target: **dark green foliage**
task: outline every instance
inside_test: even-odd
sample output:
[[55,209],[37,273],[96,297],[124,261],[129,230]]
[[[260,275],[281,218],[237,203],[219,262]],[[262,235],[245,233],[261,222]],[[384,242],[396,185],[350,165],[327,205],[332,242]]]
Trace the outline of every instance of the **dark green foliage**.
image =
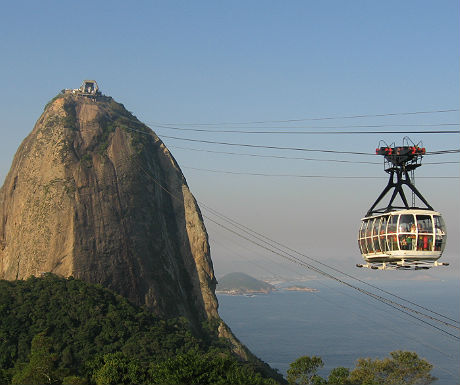
[[340,367],[332,369],[328,377],[327,382],[329,384],[343,385],[347,385],[351,384],[350,380],[349,379],[350,370],[347,368],[343,367]]
[[323,366],[323,362],[320,357],[315,357],[303,356],[291,363],[287,379],[290,384],[320,384],[343,385],[428,385],[436,381],[435,377],[431,376],[432,365],[424,359],[419,358],[417,354],[413,352],[401,351],[395,351],[390,353],[390,358],[380,359],[361,358],[357,360],[356,366],[351,372],[348,368],[340,367],[332,369],[326,381],[326,380],[316,374],[317,369]]
[[429,362],[424,359],[419,358],[417,354],[413,352],[401,351],[395,351],[390,353],[391,358],[386,358],[382,360],[378,359],[373,360],[369,358],[359,359],[355,369],[351,371],[350,376],[351,383],[359,385],[410,385],[414,384],[421,385],[429,385],[437,379],[430,374],[433,367]]
[[12,378],[12,384],[50,384],[59,383],[58,377],[59,378],[55,365],[58,358],[57,354],[51,352],[52,348],[51,339],[45,336],[45,333],[39,333],[32,339],[31,346],[30,358],[28,363],[19,363],[15,369],[16,372]]
[[75,376],[67,376],[69,377],[64,377],[62,381],[62,385],[87,385],[88,383],[86,379],[81,377]]
[[227,353],[218,352],[210,352],[203,355],[196,351],[191,350],[186,353],[180,354],[160,363],[151,365],[148,374],[153,383],[166,384],[268,384],[275,384],[276,382],[271,379],[265,379],[259,374],[252,371],[247,367],[242,366],[236,359]]
[[98,385],[121,384],[142,384],[147,382],[147,371],[137,359],[131,359],[122,353],[121,352],[105,354],[102,359],[98,359],[93,365],[97,368],[93,371],[92,380]]
[[308,357],[310,356],[302,356],[295,361],[290,364],[290,367],[287,371],[287,379],[290,384],[300,384],[304,385],[311,384],[317,384],[324,383],[321,377],[317,376],[316,373],[318,369],[324,366],[324,364],[321,358],[316,356]]
[[[250,365],[239,362],[221,340],[204,328],[199,337],[191,332],[187,320],[182,318],[167,320],[157,318],[147,309],[135,306],[122,297],[98,285],[89,284],[72,278],[66,279],[47,274],[41,278],[32,277],[24,281],[0,281],[0,383],[33,383],[40,374],[36,367],[46,368],[45,372],[47,380],[70,384],[153,383],[150,373],[157,373],[154,368],[163,368],[164,375],[175,376],[173,363],[192,354],[201,369],[193,368],[195,375],[201,370],[217,371],[222,378],[228,378],[233,373],[249,382],[253,377],[262,384],[264,379]],[[217,327],[211,323],[206,327],[210,329]]]

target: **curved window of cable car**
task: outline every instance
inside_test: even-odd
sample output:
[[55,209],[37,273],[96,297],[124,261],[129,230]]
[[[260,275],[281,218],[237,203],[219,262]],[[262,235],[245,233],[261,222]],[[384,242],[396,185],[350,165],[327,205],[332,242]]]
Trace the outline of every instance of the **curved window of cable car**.
[[381,249],[379,243],[379,234],[380,222],[380,218],[375,218],[373,222],[372,231],[372,238],[373,248],[375,253],[380,253],[381,251]]
[[382,252],[386,252],[388,250],[387,246],[386,237],[388,218],[387,214],[386,216],[382,216],[380,220],[380,227],[379,234],[380,248]]
[[367,248],[365,240],[366,229],[368,221],[364,221],[361,223],[361,227],[359,233],[359,246],[362,254],[367,254]]
[[397,225],[399,216],[397,215],[391,215],[387,226],[387,238],[388,250],[392,251],[395,250],[399,250],[398,242],[396,232],[397,234]]
[[443,220],[441,216],[436,215],[434,216],[435,232],[435,251],[439,251],[443,252],[446,244],[446,227]]
[[417,251],[432,251],[433,247],[433,224],[431,215],[416,215],[418,236],[417,237]]
[[374,252],[372,242],[372,227],[374,219],[371,219],[367,221],[366,234],[366,245],[368,253],[372,253]]
[[401,250],[413,250],[415,246],[416,236],[416,232],[417,232],[415,223],[415,219],[414,215],[410,214],[401,214],[399,220],[399,245]]

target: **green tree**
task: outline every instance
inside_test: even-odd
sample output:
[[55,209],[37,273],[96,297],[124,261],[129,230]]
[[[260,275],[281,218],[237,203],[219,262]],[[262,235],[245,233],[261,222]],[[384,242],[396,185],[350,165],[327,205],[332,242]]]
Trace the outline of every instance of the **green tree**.
[[328,377],[327,382],[328,384],[341,385],[346,385],[351,384],[349,381],[350,370],[348,368],[342,367],[339,367],[332,369]]
[[93,381],[98,385],[135,384],[140,384],[145,383],[145,372],[136,360],[131,360],[120,352],[103,355],[103,365],[96,369],[92,376]]
[[86,385],[88,384],[87,380],[81,377],[75,376],[66,376],[68,377],[64,377],[62,381],[62,385]]
[[325,366],[321,358],[316,356],[311,357],[307,356],[302,356],[295,361],[290,364],[290,367],[287,371],[287,379],[290,384],[299,384],[303,385],[316,384],[320,384],[323,379],[316,375],[317,369]]
[[359,385],[427,385],[432,383],[437,379],[430,374],[433,367],[429,362],[424,359],[419,358],[416,353],[403,351],[398,350],[390,353],[390,358],[386,358],[382,360],[377,359],[373,360],[369,358],[359,359],[355,368],[350,374],[350,379],[351,383]]
[[211,352],[204,354],[194,350],[186,352],[159,363],[151,364],[149,371],[149,378],[152,383],[167,384],[237,384],[251,385],[274,384],[277,383],[271,379],[265,379],[258,373],[254,372],[250,367],[241,365],[236,359],[228,354],[220,352]]
[[31,342],[31,346],[30,359],[28,363],[20,366],[12,379],[12,384],[50,384],[57,383],[58,380],[55,368],[55,362],[57,359],[57,354],[51,352],[52,343],[50,338],[46,337],[45,333],[43,332],[36,335]]

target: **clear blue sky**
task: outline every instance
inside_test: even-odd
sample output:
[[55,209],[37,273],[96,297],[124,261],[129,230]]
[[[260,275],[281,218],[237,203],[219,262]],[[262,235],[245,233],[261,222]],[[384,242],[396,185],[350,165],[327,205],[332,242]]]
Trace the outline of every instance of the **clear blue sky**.
[[[157,127],[154,122],[171,123],[245,122],[452,109],[459,108],[459,4],[457,0],[357,1],[261,1],[39,1],[4,1],[0,15],[2,91],[0,95],[0,183],[4,179],[18,145],[32,129],[46,102],[64,88],[77,88],[85,78],[97,79],[103,93],[112,96],[155,130],[159,136],[179,136],[206,140],[352,151],[373,152],[380,139],[399,143],[404,135],[307,136],[291,135],[250,136],[215,133],[177,132]],[[221,174],[192,169],[187,167],[240,172],[307,175],[350,176],[385,176],[382,166],[287,160],[207,153],[177,147],[287,156],[307,156],[330,159],[330,155],[247,149],[184,142],[163,138],[181,166],[193,193],[198,200],[261,232],[317,258],[361,274],[352,267],[361,259],[356,244],[356,235],[360,220],[386,183],[386,179],[319,179]],[[263,262],[267,254],[207,223],[217,275],[234,270],[245,270],[261,275],[278,271],[279,265]],[[449,239],[445,257],[454,265],[447,271],[429,271],[430,276],[442,276],[459,270],[459,180],[419,179],[416,184],[434,207],[443,213],[448,225]],[[304,121],[294,126],[362,125],[393,124],[400,131],[403,124],[424,124],[459,123],[459,111],[453,113],[323,121]],[[459,148],[459,135],[411,135],[415,141],[422,140],[428,150]],[[459,165],[424,165],[417,176],[459,176]],[[457,154],[436,158],[436,161],[459,161]],[[354,156],[340,156],[336,159],[369,160]]]

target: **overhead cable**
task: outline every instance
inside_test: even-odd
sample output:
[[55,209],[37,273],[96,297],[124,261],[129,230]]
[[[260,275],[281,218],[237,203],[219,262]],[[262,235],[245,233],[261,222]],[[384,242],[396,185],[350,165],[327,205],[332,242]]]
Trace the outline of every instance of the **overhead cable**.
[[201,123],[158,123],[156,124],[171,125],[179,125],[201,126],[242,125],[255,124],[278,123],[284,123],[308,121],[336,120],[343,119],[354,119],[376,117],[408,116],[413,115],[422,115],[446,113],[459,111],[459,109],[445,109],[431,110],[407,112],[386,113],[374,114],[363,114],[339,116],[330,116],[311,118],[276,120],[243,121],[237,122],[223,122]]
[[[341,163],[364,164],[374,164],[379,165],[383,162],[358,161],[345,160],[333,159],[321,159],[315,158],[295,157],[275,155],[268,155],[248,153],[241,153],[221,151],[201,149],[171,145],[169,145],[168,148],[174,148],[193,151],[210,153],[230,155],[241,156],[268,158],[280,159],[293,160],[316,161],[321,162],[334,162]],[[452,163],[457,163],[456,161]]]
[[162,135],[160,136],[162,137],[175,140],[179,140],[193,142],[231,146],[245,147],[254,148],[260,148],[269,149],[284,150],[299,151],[310,152],[333,153],[344,154],[361,155],[370,156],[375,156],[375,154],[371,153],[332,150],[318,149],[301,148],[289,147],[271,146],[265,145],[258,145],[239,143],[223,142],[193,139],[189,138],[185,138]]
[[[329,179],[388,179],[388,177],[382,176],[345,176],[323,175],[311,175],[289,174],[271,174],[267,173],[247,172],[243,172],[223,170],[209,169],[192,167],[188,166],[182,166],[182,168],[208,172],[225,174],[242,175],[256,176],[271,177],[285,177],[306,178]],[[420,176],[416,179],[460,179],[459,176]]]
[[[287,147],[264,145],[259,145],[243,143],[223,142],[216,141],[202,140],[180,137],[169,136],[165,135],[161,135],[162,138],[166,138],[174,140],[193,142],[199,143],[214,144],[220,145],[242,147],[267,149],[296,151],[309,152],[329,153],[340,154],[358,155],[371,156],[375,156],[375,153],[369,153],[353,151],[328,150],[324,149],[316,149],[293,147]],[[446,154],[459,153],[460,149],[454,149],[452,150],[445,150],[434,152],[427,152],[426,155],[442,155]]]
[[[309,152],[330,153],[345,154],[358,155],[375,156],[375,153],[354,152],[350,151],[327,150],[323,149],[296,148],[294,147],[285,147],[262,145],[257,145],[240,143],[222,142],[202,140],[161,135],[161,137],[177,140],[210,144],[214,144],[230,146],[234,146],[254,148],[259,148],[281,150],[302,151]],[[426,155],[442,155],[446,154],[459,153],[460,149],[451,149],[449,150],[445,150],[434,152],[427,152]],[[148,132],[128,127],[123,127],[126,129],[131,131],[140,133],[145,135],[152,136],[153,131]]]
[[[383,161],[378,162],[362,161],[341,160],[337,159],[322,159],[314,158],[296,157],[273,155],[268,155],[249,153],[242,153],[210,150],[194,148],[177,146],[173,145],[169,145],[168,148],[175,148],[183,150],[220,154],[239,156],[257,157],[264,158],[282,159],[291,160],[300,160],[307,161],[328,162],[345,163],[358,164],[372,164],[379,165],[383,164]],[[460,161],[444,161],[442,162],[424,162],[424,165],[453,164],[457,164],[460,163]]]
[[[248,130],[211,129],[187,128],[173,126],[153,125],[156,128],[182,131],[193,132],[219,133],[222,134],[226,133],[241,134],[277,134],[300,135],[354,135],[369,134],[373,135],[377,134],[381,135],[382,134],[459,134],[460,130],[422,130],[388,131],[390,130],[382,131],[370,131],[366,130],[356,131],[328,131],[323,129],[357,127],[355,126],[317,127],[313,128],[322,130],[318,131],[301,131],[297,130],[293,131],[286,131]],[[371,126],[356,126],[361,128],[370,128],[385,127],[385,125],[373,125]],[[291,129],[300,127],[286,127]],[[451,124],[457,126],[460,124]],[[397,127],[402,125],[393,125]],[[418,125],[409,125],[412,126],[420,126]]]

